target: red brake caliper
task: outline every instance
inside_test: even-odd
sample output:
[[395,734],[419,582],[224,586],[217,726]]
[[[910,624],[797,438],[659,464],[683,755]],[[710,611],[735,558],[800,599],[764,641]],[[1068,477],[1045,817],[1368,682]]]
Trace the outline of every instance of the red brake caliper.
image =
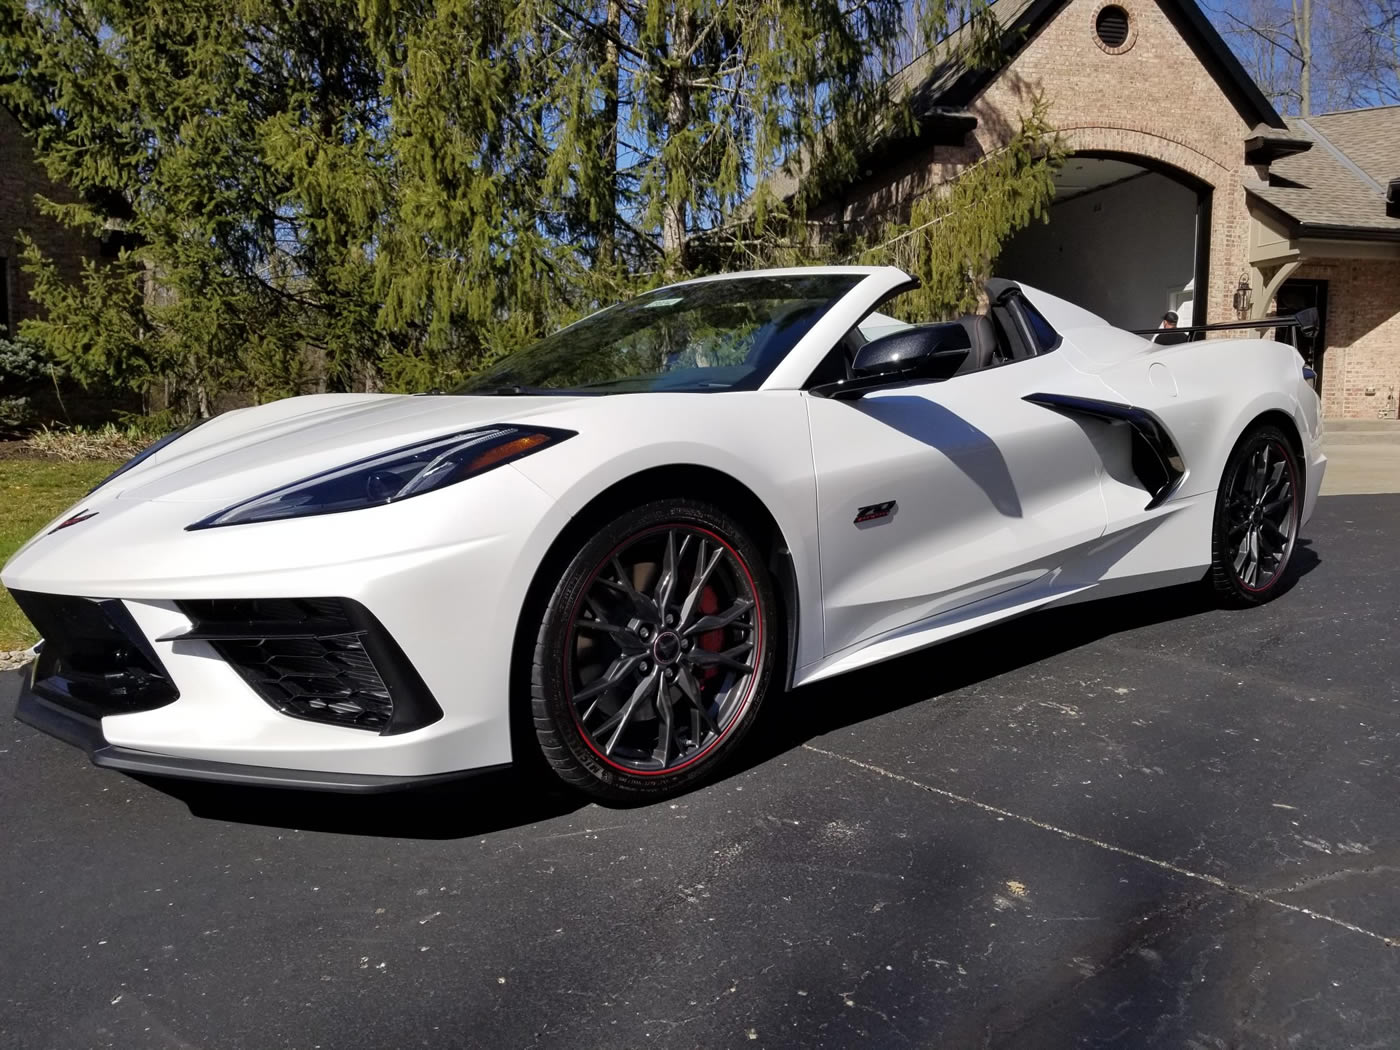
[[[701,648],[713,652],[721,651],[724,639],[724,628],[702,633],[698,638],[698,643]],[[710,615],[719,611],[718,597],[712,586],[706,585],[702,591],[699,603],[700,610],[703,615]],[[711,666],[704,669],[702,678],[708,679],[719,673],[718,666]]]

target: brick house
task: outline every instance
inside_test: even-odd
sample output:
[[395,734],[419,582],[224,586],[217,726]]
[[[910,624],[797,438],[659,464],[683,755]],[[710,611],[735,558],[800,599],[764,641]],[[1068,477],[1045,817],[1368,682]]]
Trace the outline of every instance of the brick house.
[[44,253],[53,259],[66,279],[76,281],[80,278],[82,260],[100,256],[102,246],[98,239],[81,234],[40,213],[35,195],[62,201],[73,200],[71,191],[51,181],[34,157],[30,143],[18,123],[8,110],[0,106],[0,337],[12,337],[17,334],[19,322],[37,315],[38,308],[29,297],[29,280],[21,270],[19,234],[24,232],[34,239]]
[[1317,305],[1327,325],[1315,366],[1321,372],[1325,414],[1335,418],[1396,418],[1400,396],[1400,203],[1387,204],[1387,197],[1400,194],[1400,105],[1288,119],[1290,127],[1313,141],[1312,150],[1274,162],[1266,182],[1249,188],[1251,218],[1250,263],[1271,274],[1280,310]]
[[1034,224],[1006,244],[996,271],[1074,300],[1125,328],[1153,328],[1168,308],[1189,315],[1193,324],[1261,318],[1271,310],[1319,306],[1325,330],[1310,354],[1320,374],[1326,414],[1334,418],[1396,416],[1400,382],[1400,213],[1386,201],[1400,175],[1400,107],[1285,121],[1269,103],[1193,0],[997,0],[992,10],[1006,30],[1007,58],[998,69],[969,69],[936,50],[899,73],[896,87],[912,92],[919,120],[916,134],[883,142],[865,164],[865,174],[830,199],[816,217],[863,224],[897,212],[1002,144],[1034,93],[1043,93],[1050,105],[1049,118],[1073,153],[1060,174],[1048,224]]

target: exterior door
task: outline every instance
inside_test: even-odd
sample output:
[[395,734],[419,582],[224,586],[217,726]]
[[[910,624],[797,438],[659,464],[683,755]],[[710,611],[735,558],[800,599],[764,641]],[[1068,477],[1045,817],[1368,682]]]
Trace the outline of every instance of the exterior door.
[[1284,282],[1276,295],[1275,312],[1282,315],[1294,314],[1304,308],[1315,308],[1318,312],[1320,324],[1316,336],[1309,341],[1294,329],[1278,330],[1278,338],[1295,343],[1307,365],[1316,373],[1314,387],[1320,395],[1324,379],[1324,362],[1326,339],[1328,284],[1327,280],[1305,279],[1291,279]]
[[1063,551],[1104,534],[1106,515],[1099,482],[1101,460],[1086,431],[1072,419],[1021,400],[1037,391],[1102,397],[1102,388],[1054,352],[949,379],[874,392],[857,401],[807,397],[815,469],[826,655],[886,632],[1045,579],[1061,563]]

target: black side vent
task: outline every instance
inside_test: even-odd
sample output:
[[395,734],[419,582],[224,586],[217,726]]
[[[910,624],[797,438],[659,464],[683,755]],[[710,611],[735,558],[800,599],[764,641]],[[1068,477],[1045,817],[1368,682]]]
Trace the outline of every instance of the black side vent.
[[1386,200],[1386,213],[1388,217],[1400,219],[1400,178],[1389,181]]
[[12,591],[14,599],[45,640],[32,673],[34,693],[90,719],[154,709],[176,700],[179,694],[155,652],[121,601]]
[[1023,400],[1065,415],[1087,418],[1113,423],[1125,423],[1132,429],[1132,468],[1151,498],[1144,509],[1152,509],[1162,504],[1175,492],[1185,476],[1185,464],[1166,427],[1158,417],[1148,410],[1128,405],[1094,399],[1050,393],[1036,393],[1024,396]]
[[180,602],[180,608],[195,624],[180,640],[206,640],[269,705],[292,717],[386,734],[410,731],[437,721],[443,714],[406,656],[375,617],[359,603],[342,598],[298,598],[294,599],[223,599]]

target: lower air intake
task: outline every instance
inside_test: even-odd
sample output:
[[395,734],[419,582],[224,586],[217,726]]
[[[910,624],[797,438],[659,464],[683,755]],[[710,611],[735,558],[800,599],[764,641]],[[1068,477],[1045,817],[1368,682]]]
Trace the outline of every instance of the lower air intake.
[[387,734],[411,731],[436,721],[442,713],[419,676],[387,631],[361,604],[342,598],[300,598],[296,599],[229,599],[180,602],[181,609],[195,624],[185,640],[206,640],[268,704],[291,717]]
[[31,676],[36,694],[91,719],[150,710],[171,703],[180,696],[152,647],[122,602],[118,600],[12,591],[13,598],[45,639]]

